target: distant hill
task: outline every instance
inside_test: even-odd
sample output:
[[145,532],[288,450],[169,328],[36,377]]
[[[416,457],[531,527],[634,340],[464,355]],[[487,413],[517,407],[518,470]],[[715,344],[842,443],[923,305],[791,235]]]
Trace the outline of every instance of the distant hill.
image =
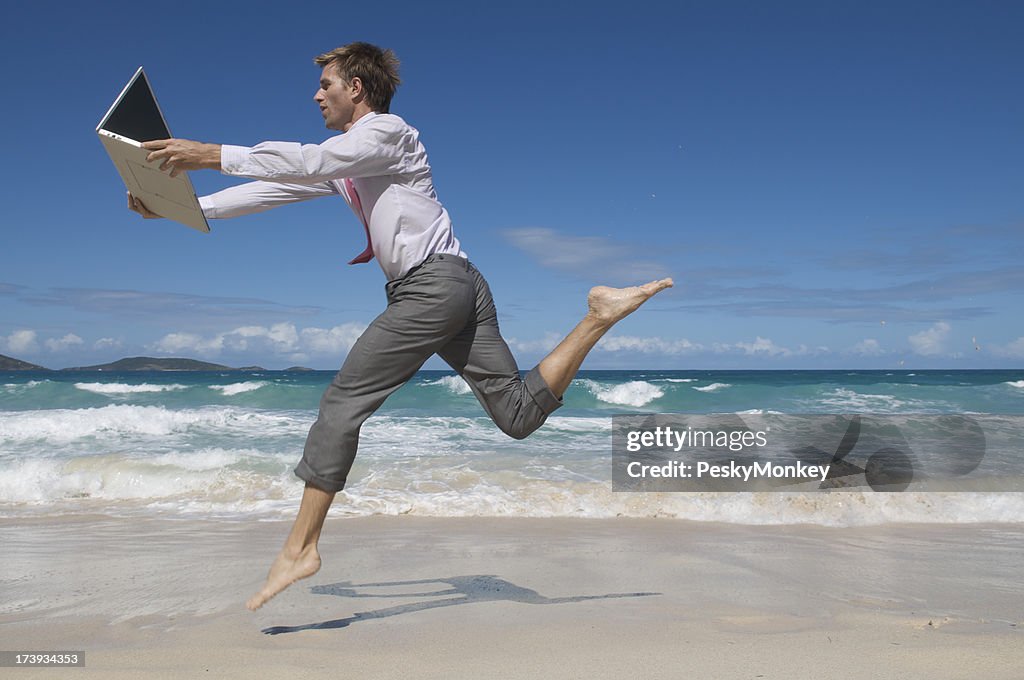
[[287,372],[311,372],[315,369],[300,366],[293,366],[284,370]]
[[30,370],[50,370],[43,367],[2,355],[0,355],[0,370],[5,371]]
[[177,358],[166,358],[135,357],[126,358],[107,364],[61,369],[65,371],[226,371],[239,370],[226,366],[189,359]]

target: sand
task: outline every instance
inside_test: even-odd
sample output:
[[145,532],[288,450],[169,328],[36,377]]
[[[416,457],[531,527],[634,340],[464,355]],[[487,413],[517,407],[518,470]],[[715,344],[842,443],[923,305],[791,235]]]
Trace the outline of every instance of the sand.
[[0,677],[107,678],[716,678],[1024,678],[1024,590],[1020,575],[1024,554],[1024,528],[1019,525],[894,525],[860,528],[740,526],[665,519],[451,519],[402,516],[328,520],[322,543],[323,569],[253,613],[244,609],[245,599],[257,589],[285,535],[288,524],[89,517],[0,521],[0,650],[85,650],[84,668],[0,669]]

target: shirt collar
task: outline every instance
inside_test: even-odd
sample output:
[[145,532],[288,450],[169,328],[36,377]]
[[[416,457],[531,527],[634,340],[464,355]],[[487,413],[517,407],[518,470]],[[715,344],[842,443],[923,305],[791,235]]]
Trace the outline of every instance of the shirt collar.
[[372,111],[359,118],[349,129],[350,131],[355,128],[363,124],[373,118],[379,115],[381,115],[376,112]]

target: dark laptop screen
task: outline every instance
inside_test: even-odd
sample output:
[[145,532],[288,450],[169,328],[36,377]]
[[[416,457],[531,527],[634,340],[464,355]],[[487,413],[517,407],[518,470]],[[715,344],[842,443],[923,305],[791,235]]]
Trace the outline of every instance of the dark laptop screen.
[[102,128],[108,131],[138,142],[170,138],[171,136],[164,122],[144,73],[140,73],[129,88]]

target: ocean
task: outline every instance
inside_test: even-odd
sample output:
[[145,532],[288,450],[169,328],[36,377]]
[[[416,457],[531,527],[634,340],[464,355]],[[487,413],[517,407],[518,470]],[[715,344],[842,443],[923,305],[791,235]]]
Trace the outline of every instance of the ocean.
[[[559,517],[667,517],[741,524],[809,524],[851,526],[906,522],[951,523],[1024,522],[1024,492],[877,493],[869,489],[801,493],[739,492],[613,492],[611,482],[611,416],[644,413],[753,414],[979,414],[1024,415],[1024,370],[841,371],[582,371],[573,382],[561,407],[538,432],[519,442],[495,428],[461,378],[445,371],[421,371],[363,425],[359,453],[347,487],[335,500],[331,516],[391,515]],[[331,372],[0,372],[0,517],[11,518],[89,514],[252,521],[292,518],[304,484],[292,473]],[[1016,441],[1008,456],[1024,455]]]

